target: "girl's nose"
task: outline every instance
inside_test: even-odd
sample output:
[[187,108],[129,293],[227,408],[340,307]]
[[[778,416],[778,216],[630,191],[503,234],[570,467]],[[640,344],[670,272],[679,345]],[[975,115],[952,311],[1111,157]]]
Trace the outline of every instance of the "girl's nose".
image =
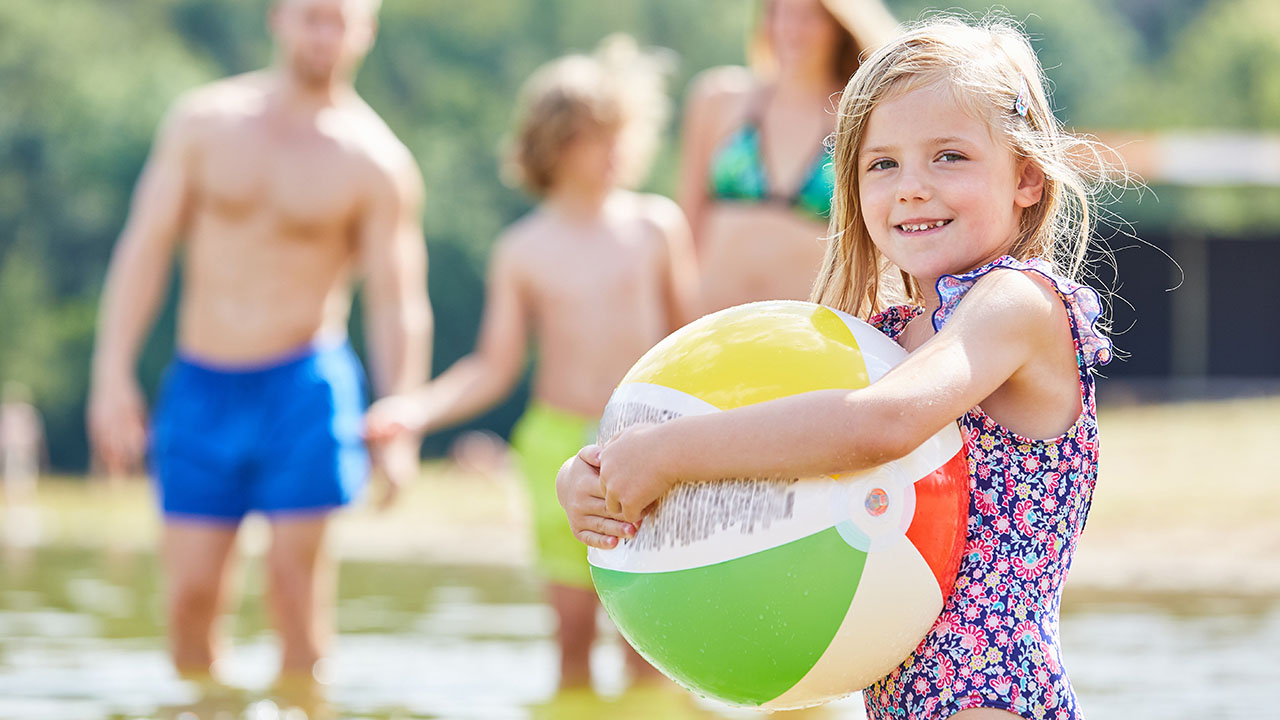
[[899,173],[897,187],[897,201],[904,203],[908,202],[928,200],[930,196],[930,191],[927,184],[921,176],[916,172],[903,168]]

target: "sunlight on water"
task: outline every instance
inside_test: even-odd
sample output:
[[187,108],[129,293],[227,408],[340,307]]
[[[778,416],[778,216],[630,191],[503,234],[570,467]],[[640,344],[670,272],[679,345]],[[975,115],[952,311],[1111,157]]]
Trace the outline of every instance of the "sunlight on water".
[[1280,718],[1280,599],[1206,597],[1165,597],[1138,602],[1120,601],[1085,606],[1062,619],[1064,658],[1078,692],[1083,696],[1089,720],[1125,720],[1136,718]]
[[[176,679],[165,655],[155,563],[151,556],[110,556],[87,550],[41,547],[20,563],[7,562],[0,578],[0,720],[76,720],[80,718],[148,718],[303,719],[299,706],[310,707],[312,718],[673,718],[746,718],[760,715],[696,701],[682,692],[627,691],[618,635],[604,632],[592,657],[600,698],[578,692],[555,697],[557,654],[553,640],[554,618],[530,573],[506,568],[347,562],[343,567],[339,614],[340,634],[324,672],[329,681],[323,698],[302,702],[270,684],[279,655],[262,618],[260,591],[251,579],[261,568],[243,567],[246,595],[228,628],[234,641],[220,671],[230,687],[201,688]],[[1069,599],[1062,627],[1067,662],[1089,718],[1255,718],[1280,704],[1276,649],[1280,644],[1280,601],[1170,597]],[[849,720],[863,717],[857,698],[795,717]]]

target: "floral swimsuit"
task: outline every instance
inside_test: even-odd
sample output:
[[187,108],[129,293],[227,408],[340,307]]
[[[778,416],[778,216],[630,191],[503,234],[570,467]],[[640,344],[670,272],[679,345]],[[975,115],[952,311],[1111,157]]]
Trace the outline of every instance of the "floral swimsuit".
[[[1087,516],[1096,479],[1098,438],[1092,367],[1110,361],[1111,344],[1094,326],[1102,310],[1097,292],[1053,273],[1044,260],[1019,261],[1006,256],[966,274],[942,276],[936,286],[942,303],[932,319],[935,330],[940,330],[970,288],[985,274],[998,268],[1038,273],[1050,281],[1068,309],[1077,355],[1083,411],[1067,432],[1049,441],[1021,437],[988,417],[979,406],[971,409],[959,420],[969,460],[971,499],[964,553],[952,594],[945,601],[942,613],[920,645],[898,668],[863,691],[868,713],[874,719],[937,720],[977,706],[1005,710],[1031,719],[1078,720],[1082,714],[1062,664],[1058,630],[1061,589]],[[896,305],[873,317],[871,323],[895,340],[922,308]]]

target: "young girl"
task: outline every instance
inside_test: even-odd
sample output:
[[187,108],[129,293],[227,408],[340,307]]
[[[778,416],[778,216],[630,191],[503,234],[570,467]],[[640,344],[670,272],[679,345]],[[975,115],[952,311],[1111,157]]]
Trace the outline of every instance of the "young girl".
[[[719,413],[628,429],[601,449],[590,445],[562,467],[557,488],[577,538],[605,549],[632,535],[651,504],[677,482],[703,482],[725,477],[820,475],[862,470],[900,457],[959,417],[969,459],[972,492],[965,553],[955,587],[934,627],[909,658],[863,693],[871,718],[1080,718],[1077,701],[1063,668],[1058,638],[1059,594],[1087,514],[1096,477],[1098,442],[1091,368],[1110,359],[1110,343],[1100,332],[1098,293],[1076,282],[1088,240],[1092,183],[1086,176],[1103,167],[1092,144],[1063,133],[1048,106],[1041,69],[1026,39],[1016,29],[994,22],[975,27],[947,17],[918,26],[873,54],[850,81],[840,105],[834,157],[836,177],[830,245],[812,299],[865,317],[912,353],[899,366],[866,389],[819,391]],[[908,303],[891,305],[889,300],[903,293]]]

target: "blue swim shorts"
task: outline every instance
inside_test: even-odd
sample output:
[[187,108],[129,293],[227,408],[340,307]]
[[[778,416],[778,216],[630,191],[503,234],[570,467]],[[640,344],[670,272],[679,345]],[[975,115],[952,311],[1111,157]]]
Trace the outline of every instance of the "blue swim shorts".
[[270,363],[248,367],[219,367],[180,354],[169,366],[152,423],[150,467],[166,518],[235,523],[252,510],[270,514],[320,512],[348,504],[358,495],[368,480],[370,465],[362,434],[365,377],[356,355],[345,342],[312,345]]

